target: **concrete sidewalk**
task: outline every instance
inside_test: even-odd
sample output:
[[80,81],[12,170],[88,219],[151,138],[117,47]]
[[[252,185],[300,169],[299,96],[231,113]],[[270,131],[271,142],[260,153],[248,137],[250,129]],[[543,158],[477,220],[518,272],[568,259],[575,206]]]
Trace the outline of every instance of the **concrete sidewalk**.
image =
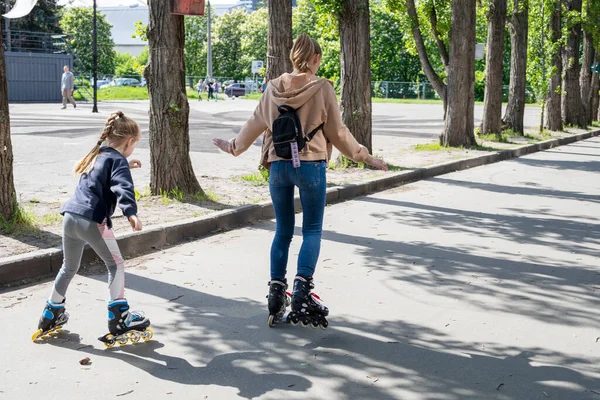
[[[274,230],[272,221],[155,252],[128,262],[127,295],[134,307],[146,311],[154,325],[155,341],[106,351],[96,339],[106,331],[105,309],[106,277],[103,271],[75,277],[67,297],[71,319],[66,332],[45,344],[34,344],[29,340],[50,289],[50,282],[0,292],[5,339],[1,343],[0,398],[105,399],[120,396],[125,399],[503,399],[597,399],[600,395],[599,347],[600,297],[600,218],[600,187],[596,184],[600,170],[600,139],[596,138],[530,156],[431,179],[327,208],[322,251],[316,277],[316,290],[331,310],[328,331],[279,326],[270,330],[266,325],[266,300],[268,273],[268,249]],[[88,355],[93,364],[83,367],[77,362]],[[291,254],[296,256],[301,241],[293,242]],[[287,279],[293,278],[294,267],[291,261]]]

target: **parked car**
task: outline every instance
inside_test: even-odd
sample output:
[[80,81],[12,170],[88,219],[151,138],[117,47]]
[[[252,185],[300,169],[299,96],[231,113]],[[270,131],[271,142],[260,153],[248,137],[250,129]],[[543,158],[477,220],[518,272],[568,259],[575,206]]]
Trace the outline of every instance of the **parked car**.
[[107,86],[132,86],[130,87],[140,86],[140,82],[136,79],[132,78],[117,78],[110,82]]
[[233,83],[225,89],[225,94],[229,97],[234,97],[245,96],[246,94],[246,87],[244,83]]
[[223,88],[225,89],[235,83],[237,83],[233,80],[227,80],[223,82]]
[[[96,85],[98,89],[102,88],[103,86],[107,86],[110,82],[110,80],[106,79],[98,79]],[[93,86],[93,79],[94,78],[90,79],[90,85]]]

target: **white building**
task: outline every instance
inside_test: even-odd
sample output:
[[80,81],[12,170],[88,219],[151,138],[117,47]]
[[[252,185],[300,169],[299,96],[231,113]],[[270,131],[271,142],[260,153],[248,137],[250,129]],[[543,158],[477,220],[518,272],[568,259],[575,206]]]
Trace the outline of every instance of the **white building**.
[[115,50],[122,53],[128,53],[134,56],[138,56],[147,44],[147,43],[136,37],[132,37],[135,35],[135,22],[140,21],[146,26],[148,22],[148,8],[142,5],[136,6],[99,7],[98,10],[104,14],[111,25],[113,26],[111,32],[112,38],[115,43]]

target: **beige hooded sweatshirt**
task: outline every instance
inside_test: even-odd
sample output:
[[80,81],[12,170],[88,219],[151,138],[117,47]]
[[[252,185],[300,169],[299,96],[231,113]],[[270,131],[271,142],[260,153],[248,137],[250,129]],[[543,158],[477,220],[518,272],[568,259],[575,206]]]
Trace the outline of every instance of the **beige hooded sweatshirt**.
[[334,89],[328,80],[303,73],[296,75],[286,73],[277,78],[270,81],[256,108],[252,117],[244,126],[235,139],[230,142],[230,152],[236,157],[248,149],[263,132],[265,133],[263,143],[261,164],[268,168],[271,162],[283,160],[276,155],[272,140],[272,128],[273,122],[279,115],[277,107],[285,104],[295,108],[302,125],[304,136],[324,122],[324,126],[304,148],[300,153],[300,161],[329,161],[332,151],[332,145],[336,147],[343,155],[357,162],[366,162],[369,154],[366,148],[358,143],[347,128],[342,122],[338,104]]

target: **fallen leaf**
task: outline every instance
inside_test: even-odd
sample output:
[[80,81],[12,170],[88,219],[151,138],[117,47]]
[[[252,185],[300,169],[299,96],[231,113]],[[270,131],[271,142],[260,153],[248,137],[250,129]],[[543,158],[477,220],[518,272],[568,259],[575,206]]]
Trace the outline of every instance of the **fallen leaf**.
[[124,396],[129,394],[133,392],[134,392],[134,390],[130,390],[130,391],[120,394],[117,394],[116,397]]
[[173,392],[168,392],[165,394],[169,395],[173,394]]
[[496,390],[498,391],[500,388],[500,387],[504,386],[504,383],[501,383],[497,386]]
[[169,300],[170,301],[175,301],[183,297],[185,295],[180,295],[174,298]]
[[546,392],[542,391],[542,392],[545,396],[549,398],[548,394]]
[[89,365],[91,360],[90,359],[89,357],[86,357],[82,359],[78,362],[82,365]]
[[288,385],[288,387],[294,387],[295,385],[296,384],[292,384]]

